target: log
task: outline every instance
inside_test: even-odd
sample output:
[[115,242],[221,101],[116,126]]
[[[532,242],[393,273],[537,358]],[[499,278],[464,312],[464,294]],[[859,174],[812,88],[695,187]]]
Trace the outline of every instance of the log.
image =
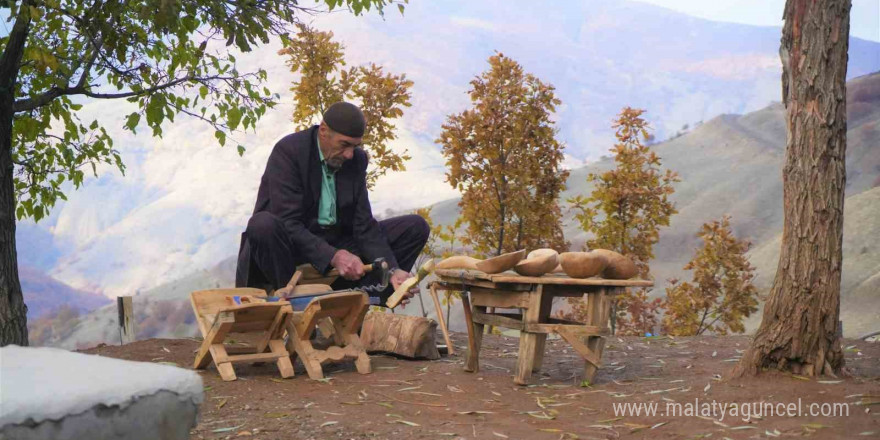
[[361,340],[367,352],[386,352],[410,358],[423,358],[431,360],[439,359],[440,355],[435,338],[437,322],[432,319],[416,316],[376,312],[368,312],[365,318],[361,332]]

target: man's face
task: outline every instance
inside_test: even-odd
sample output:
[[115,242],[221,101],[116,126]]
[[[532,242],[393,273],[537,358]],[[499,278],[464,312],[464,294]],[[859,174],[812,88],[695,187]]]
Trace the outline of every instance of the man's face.
[[325,160],[328,165],[333,168],[340,168],[344,162],[353,158],[355,148],[361,147],[362,142],[362,138],[353,138],[333,131],[323,123],[320,128],[322,152]]

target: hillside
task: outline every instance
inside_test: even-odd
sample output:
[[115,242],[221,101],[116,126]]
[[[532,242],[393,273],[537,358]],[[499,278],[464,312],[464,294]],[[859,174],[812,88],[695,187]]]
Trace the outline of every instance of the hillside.
[[[668,228],[661,231],[661,239],[655,250],[656,258],[652,263],[652,274],[657,281],[654,295],[661,295],[669,277],[690,277],[681,270],[699,244],[695,235],[702,223],[730,214],[736,235],[753,243],[752,262],[757,268],[759,286],[766,289],[775,272],[779,237],[783,223],[781,170],[784,153],[785,135],[782,105],[774,104],[761,110],[743,115],[724,115],[711,120],[676,138],[655,146],[664,166],[677,171],[682,178],[673,197],[679,210]],[[864,307],[867,303],[876,305],[880,276],[880,188],[865,191],[876,184],[880,171],[880,73],[852,80],[848,86],[849,112],[847,164],[847,189],[843,284],[843,312],[846,334],[852,336],[866,330],[869,319],[877,320],[876,307]],[[139,335],[156,337],[191,336],[196,332],[186,295],[192,290],[233,285],[235,259],[231,255],[216,266],[139,293],[135,298]],[[55,343],[67,347],[118,340],[115,304],[84,316],[70,334]],[[585,178],[588,173],[604,170],[613,165],[612,159],[606,158],[583,168],[573,170],[562,198],[590,192]],[[432,215],[437,223],[449,224],[458,216],[457,199],[433,204]],[[570,213],[565,216],[565,235],[578,249],[587,237],[573,225]],[[451,328],[461,330],[460,307],[454,307]],[[420,313],[417,301],[408,307],[407,313]]]
[[86,313],[109,303],[110,299],[99,294],[76,289],[48,276],[37,268],[26,266],[19,266],[19,274],[24,300],[28,307],[28,312],[27,316],[29,321],[43,317],[55,311],[62,305],[67,305],[80,313]]
[[[413,158],[406,163],[407,171],[382,177],[370,197],[376,211],[415,208],[456,195],[443,181],[444,162],[434,142],[447,116],[467,109],[469,81],[488,67],[485,60],[497,50],[521,63],[526,71],[553,85],[561,102],[554,116],[572,168],[599,157],[612,143],[611,119],[625,104],[647,109],[658,139],[666,139],[686,125],[709,120],[721,114],[745,114],[762,108],[780,97],[779,28],[716,22],[633,1],[559,0],[553,6],[522,0],[450,0],[441,2],[411,2],[405,14],[367,15],[331,14],[313,17],[316,28],[330,30],[346,47],[347,61],[352,67],[373,61],[412,80],[412,105],[395,124],[399,138],[390,146],[397,151],[408,150]],[[138,135],[121,130],[127,110],[125,100],[96,100],[85,105],[79,117],[105,122],[127,166],[126,176],[101,171],[98,179],[89,178],[36,227],[53,237],[46,244],[26,229],[17,230],[20,248],[30,247],[29,258],[43,260],[23,263],[43,267],[54,277],[76,288],[116,295],[148,289],[217,264],[238,248],[238,236],[246,222],[273,142],[293,129],[289,119],[294,101],[288,88],[295,77],[277,54],[278,42],[271,42],[250,54],[235,54],[242,66],[266,68],[269,90],[280,93],[280,103],[251,130],[235,138],[248,148],[242,158],[232,149],[220,149],[211,129],[191,118],[181,117],[158,139],[139,129]],[[853,77],[880,70],[880,43],[851,38],[847,74]],[[71,247],[54,249],[61,242]]]

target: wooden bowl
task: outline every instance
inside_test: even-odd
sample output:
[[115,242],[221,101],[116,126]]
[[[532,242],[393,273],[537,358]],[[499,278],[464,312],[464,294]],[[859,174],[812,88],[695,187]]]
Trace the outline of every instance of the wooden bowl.
[[476,269],[487,274],[496,274],[511,269],[520,261],[525,257],[526,253],[524,249],[518,251],[504,254],[481,261],[476,263]]
[[555,250],[553,253],[549,253],[520,261],[514,267],[514,271],[523,276],[539,277],[553,270],[558,264],[558,255]]
[[549,255],[558,255],[558,252],[556,250],[549,248],[543,248],[539,249],[536,249],[528,253],[525,260],[532,259],[538,257],[543,257]]
[[626,257],[614,251],[601,249],[595,249],[590,253],[596,253],[604,257],[607,263],[605,268],[602,273],[602,277],[608,279],[628,279],[638,275],[638,269],[633,261]]
[[605,258],[600,253],[586,252],[566,252],[559,255],[560,265],[564,273],[572,278],[587,278],[595,276],[599,274],[606,268],[607,262]]
[[460,269],[475,270],[477,269],[476,264],[480,262],[481,260],[468,256],[451,256],[441,261],[435,265],[435,269]]

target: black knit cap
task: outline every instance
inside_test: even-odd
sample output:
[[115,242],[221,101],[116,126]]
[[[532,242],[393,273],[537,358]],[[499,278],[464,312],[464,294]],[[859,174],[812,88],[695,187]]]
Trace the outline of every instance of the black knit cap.
[[323,113],[323,121],[334,131],[343,135],[355,138],[359,138],[363,136],[365,131],[366,121],[362,111],[356,106],[350,103],[340,101],[333,104]]

